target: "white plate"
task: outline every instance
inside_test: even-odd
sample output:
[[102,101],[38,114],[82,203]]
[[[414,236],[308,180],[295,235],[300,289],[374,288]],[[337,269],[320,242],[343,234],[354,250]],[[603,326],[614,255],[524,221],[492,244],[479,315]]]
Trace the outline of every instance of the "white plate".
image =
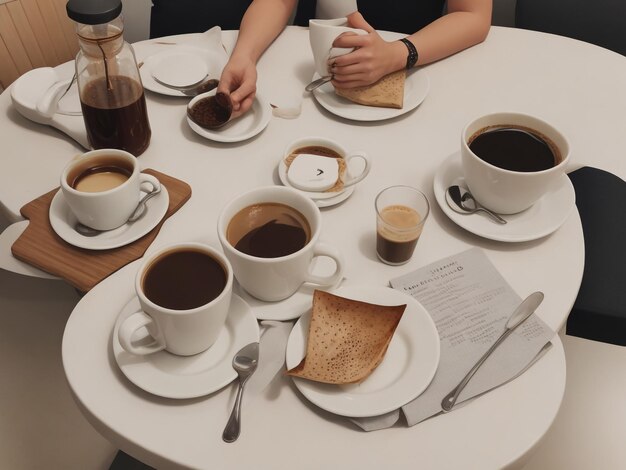
[[352,195],[356,186],[355,184],[338,192],[319,192],[303,191],[293,187],[290,183],[287,176],[287,168],[283,158],[281,159],[278,165],[278,172],[279,178],[283,185],[293,188],[299,191],[304,195],[312,199],[318,207],[328,207],[342,202]]
[[[257,93],[251,108],[245,114],[230,122],[218,129],[213,130],[204,128],[196,124],[187,117],[187,121],[189,125],[195,132],[203,137],[214,141],[227,143],[243,141],[255,136],[264,130],[268,124],[272,115],[270,104],[262,96]],[[197,97],[212,96],[218,91],[214,89]]]
[[49,217],[51,225],[56,234],[68,243],[74,246],[91,250],[105,250],[120,247],[133,242],[150,232],[164,218],[169,206],[169,195],[165,186],[161,185],[161,192],[146,202],[146,211],[145,215],[132,224],[126,224],[113,230],[103,232],[93,237],[85,237],[74,230],[77,219],[67,204],[60,189],[52,200],[49,212]]
[[224,329],[213,346],[201,353],[191,356],[179,356],[163,351],[145,356],[139,356],[128,353],[120,345],[118,339],[118,329],[123,320],[141,308],[136,296],[125,305],[116,322],[112,338],[114,357],[122,373],[133,383],[145,391],[162,397],[178,399],[192,398],[206,395],[224,387],[236,378],[237,374],[232,367],[232,359],[237,351],[247,344],[259,341],[259,331],[257,322],[251,312],[250,307],[239,297],[233,294],[230,311]]
[[[197,76],[200,69],[206,70],[210,78],[219,79],[223,68],[227,60],[224,50],[210,50],[192,46],[178,45],[173,45],[162,51],[145,58],[140,71],[143,87],[156,93],[170,96],[190,98],[181,92],[164,86],[154,80],[154,75],[164,74],[165,81],[174,79],[177,85],[185,81],[190,84],[199,81]],[[164,73],[162,68],[177,62],[181,63],[181,70],[175,76]],[[195,57],[197,61],[204,63],[205,67],[194,66],[184,70],[186,64],[191,63],[190,59]],[[185,72],[189,78],[185,80]]]
[[[404,100],[402,109],[369,106],[361,105],[339,96],[335,93],[333,85],[329,82],[316,89],[313,93],[320,105],[330,112],[336,115],[347,119],[359,121],[379,121],[394,118],[402,115],[412,110],[422,103],[429,91],[429,78],[425,71],[420,69],[415,69],[412,71],[408,72],[404,90]],[[312,81],[321,77],[315,72]]]
[[[339,289],[333,293],[345,297],[381,305],[408,305],[392,339],[383,361],[368,378],[359,384],[340,385],[324,384],[300,378],[293,377],[295,385],[306,398],[319,407],[335,414],[351,417],[368,417],[380,415],[401,407],[421,394],[430,383],[435,373],[439,362],[440,348],[439,336],[433,320],[421,304],[411,297],[399,291],[387,287],[373,286],[362,287],[352,286]],[[306,352],[310,312],[301,317],[294,327],[288,341],[286,353],[286,365],[289,370],[299,364]]]
[[[333,114],[348,119],[359,121],[377,121],[395,118],[412,110],[422,103],[429,91],[429,79],[427,74],[421,67],[408,72],[405,84],[403,105],[403,109],[385,108],[368,106],[357,104],[335,94],[333,85],[329,82],[314,90],[313,94],[320,105]],[[379,31],[380,36],[387,41],[395,41],[407,35],[385,31]],[[311,81],[318,79],[319,75],[315,73]]]
[[542,238],[554,232],[564,223],[575,208],[575,191],[569,177],[564,174],[560,177],[555,188],[546,194],[530,208],[517,214],[503,215],[508,224],[499,224],[494,222],[484,214],[465,214],[457,213],[449,207],[445,199],[445,192],[448,187],[455,184],[463,187],[467,187],[463,176],[460,153],[457,152],[446,159],[439,167],[434,178],[434,192],[436,200],[443,211],[451,220],[464,229],[476,235],[492,240],[504,242],[522,242]]
[[[260,300],[250,295],[235,280],[234,287],[234,291],[244,299],[250,306],[254,314],[258,320],[263,320],[286,321],[297,319],[306,312],[310,310],[312,305],[312,297],[315,289],[327,290],[332,291],[341,285],[343,278],[335,286],[323,287],[308,283],[303,284],[298,291],[288,298],[280,301],[270,302]],[[329,257],[319,257],[312,262],[312,272],[317,275],[324,276],[332,274],[335,268],[334,262]]]

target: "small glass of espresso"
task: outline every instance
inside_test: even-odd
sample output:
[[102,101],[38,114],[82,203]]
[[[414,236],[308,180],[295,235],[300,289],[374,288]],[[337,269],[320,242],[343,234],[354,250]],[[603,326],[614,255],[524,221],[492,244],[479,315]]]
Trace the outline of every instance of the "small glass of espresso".
[[430,211],[430,205],[426,195],[417,189],[407,186],[393,186],[385,189],[379,193],[375,200],[375,207],[377,219],[376,251],[379,259],[383,262],[390,265],[401,265],[407,263],[412,256],[416,245]]

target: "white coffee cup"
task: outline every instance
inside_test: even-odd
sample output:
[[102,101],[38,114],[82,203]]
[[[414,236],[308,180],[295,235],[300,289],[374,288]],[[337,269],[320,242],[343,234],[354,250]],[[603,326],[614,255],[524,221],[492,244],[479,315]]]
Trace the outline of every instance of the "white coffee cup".
[[333,47],[334,40],[343,33],[349,32],[361,35],[367,34],[365,30],[352,28],[348,26],[347,17],[334,19],[320,20],[315,19],[309,20],[309,39],[315,63],[315,68],[317,73],[321,78],[330,75],[327,62],[330,58],[337,57],[352,52],[353,48],[339,48]]
[[[135,286],[141,309],[127,317],[121,324],[118,331],[118,339],[122,347],[129,353],[140,355],[151,354],[165,349],[174,354],[186,356],[197,354],[211,347],[218,338],[223,329],[229,311],[232,294],[233,280],[233,272],[230,264],[223,254],[211,247],[200,243],[181,243],[163,248],[145,259],[136,275]],[[145,274],[169,254],[183,251],[198,252],[211,258],[222,267],[225,277],[225,284],[219,295],[203,305],[183,310],[169,308],[159,305],[145,295],[144,282]],[[174,282],[170,289],[177,288]],[[151,340],[150,344],[144,344],[147,340]],[[182,280],[178,276],[177,281]]]
[[[284,152],[283,159],[287,167],[286,159],[292,155],[294,151],[308,147],[325,147],[337,153],[345,162],[346,169],[344,175],[339,175],[331,180],[325,181],[326,176],[330,177],[330,174],[317,175],[318,171],[314,168],[308,169],[304,167],[299,170],[297,174],[292,174],[292,166],[286,169],[286,178],[290,185],[301,190],[311,192],[309,196],[315,198],[318,196],[326,194],[330,197],[333,193],[329,193],[319,192],[334,186],[339,177],[342,181],[342,190],[363,180],[368,174],[371,168],[371,161],[365,152],[361,151],[348,152],[342,145],[333,140],[321,137],[308,137],[298,139],[287,146]],[[361,160],[362,164],[358,171],[349,163],[354,159]],[[328,164],[333,164],[336,162],[328,158]],[[323,156],[321,162],[325,164]],[[316,189],[319,184],[324,185]],[[308,174],[312,169],[314,173]],[[300,152],[300,154],[306,154],[306,152]]]
[[[321,214],[314,202],[295,189],[279,186],[271,186],[254,189],[243,194],[230,201],[222,210],[218,220],[218,235],[226,256],[231,263],[235,277],[243,288],[254,297],[264,301],[277,301],[287,298],[296,292],[305,281],[322,286],[331,286],[339,282],[342,277],[344,264],[343,258],[336,248],[319,241],[321,229]],[[243,209],[265,203],[275,203],[287,205],[299,212],[308,222],[310,230],[310,238],[304,247],[288,255],[272,258],[263,258],[244,253],[235,248],[228,239],[227,231],[232,218]],[[330,257],[337,266],[333,274],[326,276],[319,276],[311,273],[311,267],[314,259],[321,256]]]
[[[61,191],[66,202],[80,223],[97,230],[110,230],[125,224],[137,206],[140,199],[142,188],[146,191],[154,191],[160,189],[160,183],[154,176],[141,173],[136,157],[129,153],[118,149],[101,149],[88,152],[73,160],[64,168],[60,180]],[[129,173],[127,179],[121,184],[111,189],[94,192],[89,192],[75,189],[72,185],[73,180],[89,169],[104,165],[109,164],[123,168]]]
[[[465,180],[473,196],[483,206],[497,213],[504,214],[514,214],[529,208],[556,185],[559,179],[564,173],[569,159],[570,149],[566,138],[550,124],[536,117],[521,113],[501,112],[486,115],[473,120],[463,128],[461,139],[461,159]],[[527,172],[507,170],[491,164],[478,157],[469,147],[469,140],[480,130],[491,126],[500,127],[518,126],[534,131],[541,137],[554,144],[558,152],[555,166],[544,170]]]

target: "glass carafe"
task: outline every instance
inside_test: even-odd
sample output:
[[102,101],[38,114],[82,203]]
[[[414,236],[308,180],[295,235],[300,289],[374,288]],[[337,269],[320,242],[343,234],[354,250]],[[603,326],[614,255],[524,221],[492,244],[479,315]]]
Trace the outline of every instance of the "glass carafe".
[[151,135],[144,92],[133,49],[123,38],[123,22],[121,16],[121,4],[119,0],[70,0],[67,5],[68,16],[77,22],[77,32],[80,49],[76,58],[76,75],[83,116],[89,141],[94,149],[107,148],[122,149],[136,156],[141,155],[148,147]]

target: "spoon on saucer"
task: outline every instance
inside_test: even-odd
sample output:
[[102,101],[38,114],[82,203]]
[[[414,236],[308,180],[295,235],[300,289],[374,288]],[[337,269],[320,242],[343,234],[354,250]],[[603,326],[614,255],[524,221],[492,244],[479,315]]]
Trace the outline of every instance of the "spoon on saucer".
[[[161,189],[160,187],[144,195],[141,199],[133,212],[128,218],[126,223],[132,223],[140,219],[146,213],[146,204],[148,200],[160,193]],[[93,237],[109,230],[100,230],[89,227],[79,222],[77,222],[74,227],[75,231],[81,235],[87,237]]]
[[507,221],[498,215],[483,207],[479,206],[475,199],[468,190],[457,185],[454,185],[447,188],[446,193],[446,201],[451,209],[458,213],[467,214],[472,214],[478,212],[483,212],[485,213],[498,223],[506,225]]
[[208,73],[204,78],[197,82],[189,85],[181,86],[172,85],[167,83],[160,80],[156,77],[152,77],[156,82],[165,87],[172,89],[177,90],[186,95],[192,97],[212,90],[218,86],[220,80],[209,78]]
[[308,92],[310,92],[330,81],[333,79],[333,75],[328,76],[322,77],[313,81],[306,86],[305,89]]
[[243,347],[233,358],[232,365],[237,372],[239,379],[239,386],[233,409],[222,435],[223,440],[228,443],[236,441],[240,433],[240,418],[243,390],[247,381],[257,368],[259,355],[259,342],[254,342]]

